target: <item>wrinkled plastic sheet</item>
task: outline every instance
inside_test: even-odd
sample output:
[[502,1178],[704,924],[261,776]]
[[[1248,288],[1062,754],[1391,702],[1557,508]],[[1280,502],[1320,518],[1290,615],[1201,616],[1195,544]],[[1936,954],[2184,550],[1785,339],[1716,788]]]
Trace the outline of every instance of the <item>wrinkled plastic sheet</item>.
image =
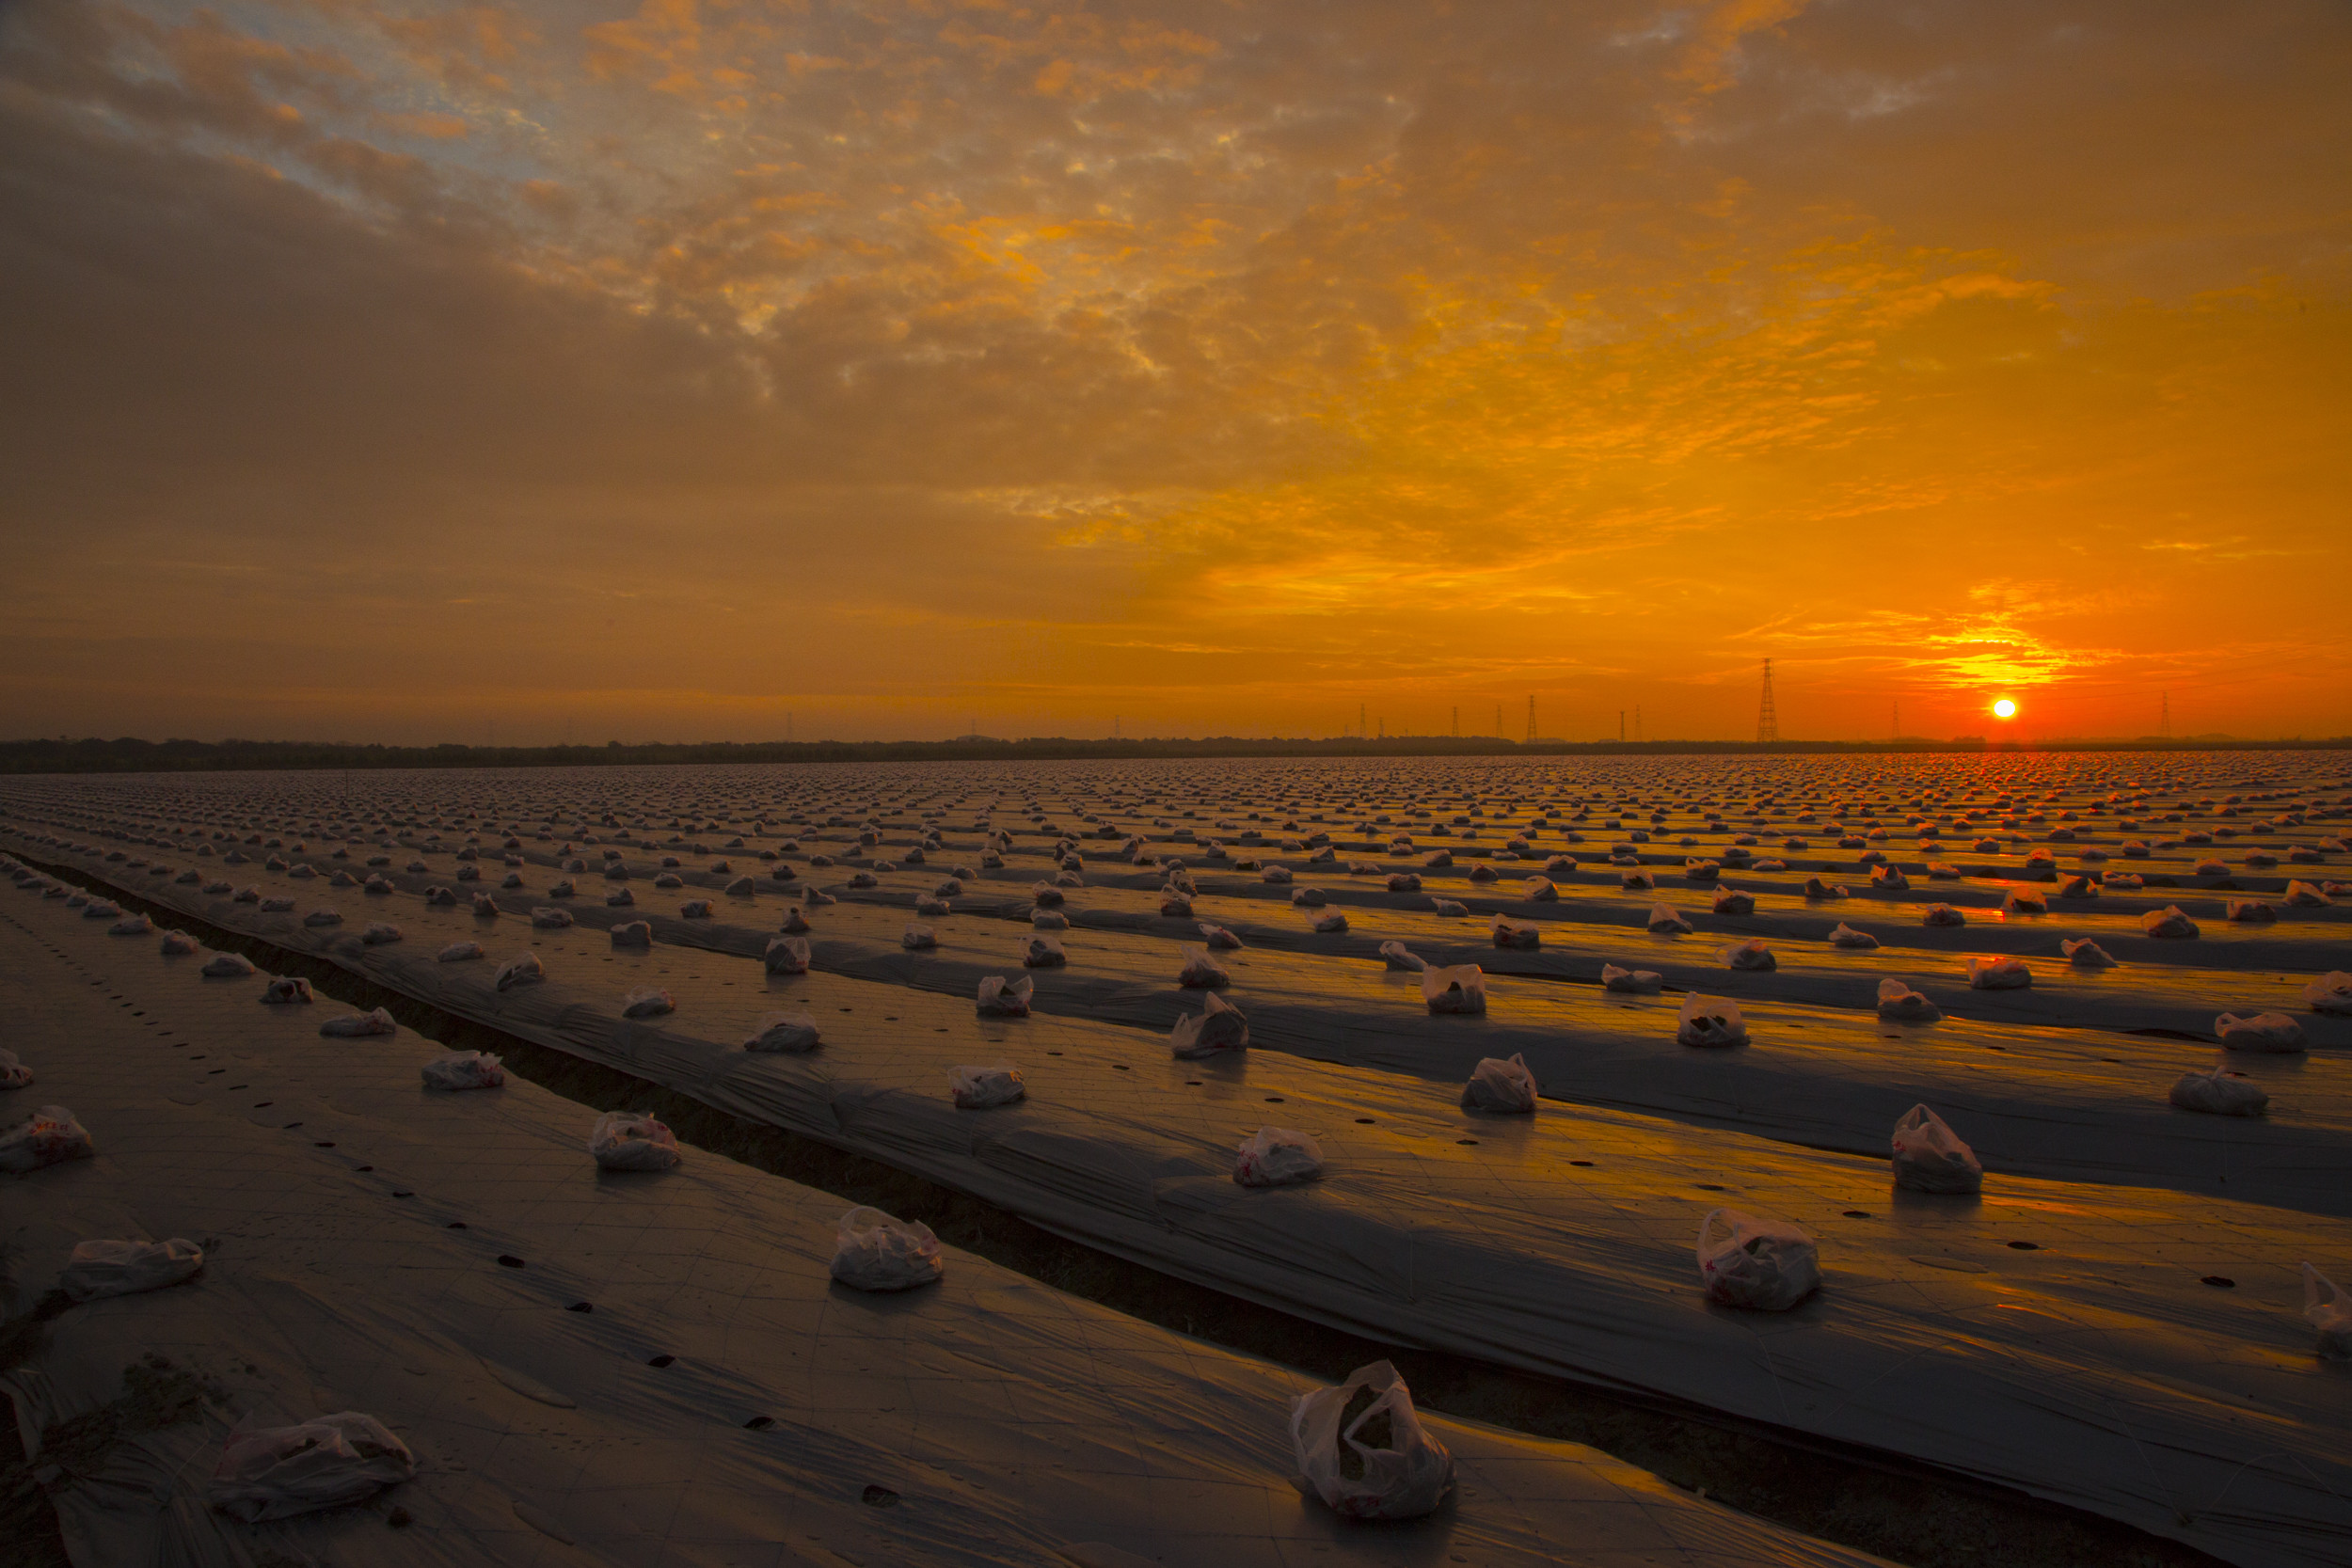
[[[548,984],[498,997],[477,966],[432,964],[434,938],[391,950],[279,926],[269,935],[450,1010],[672,1085],[723,1109],[850,1148],[984,1197],[1062,1234],[1235,1294],[1380,1338],[1659,1393],[1914,1458],[2126,1520],[2245,1563],[2326,1563],[2352,1517],[2352,1472],[2341,1370],[2316,1362],[2299,1308],[2298,1261],[2352,1255],[2352,1226],[2340,1219],[2151,1186],[2106,1186],[2006,1174],[1994,1161],[1981,1199],[1921,1198],[1892,1192],[1886,1162],[1595,1106],[1547,1105],[1535,1118],[1480,1118],[1454,1108],[1452,1086],[1305,1055],[1255,1051],[1241,1063],[1174,1063],[1148,1035],[1064,1017],[977,1021],[967,997],[819,974],[768,977],[725,953],[661,942],[647,955],[614,954],[596,928],[499,936],[548,958]],[[1766,1319],[1708,1307],[1699,1299],[1691,1250],[1701,1214],[1721,1203],[1795,1220],[1822,1239],[1823,1294],[1793,1313]],[[1245,1193],[1228,1176],[1233,1143],[1278,1117],[1323,1142],[1330,1173],[1309,1189]],[[827,1030],[824,1051],[787,1062],[726,1049],[751,1016],[783,1001],[807,1006]],[[1028,1101],[987,1114],[955,1111],[946,1075],[957,1062],[1002,1057],[1024,1069]],[[680,1010],[657,1029],[617,1021],[620,993],[654,982],[676,994]]]
[[[818,970],[968,999],[987,974],[1031,975],[1038,1009],[1163,1032],[1200,1002],[1173,982],[1200,918],[1229,926],[1250,945],[1222,957],[1257,1046],[1460,1086],[1481,1058],[1524,1054],[1548,1097],[1642,1111],[1861,1155],[1883,1151],[1895,1118],[1922,1099],[1967,1124],[1969,1141],[2003,1170],[2069,1180],[2140,1184],[2352,1218],[2352,1020],[2308,1013],[2298,996],[2307,975],[2352,958],[2325,944],[2352,926],[2314,926],[2295,968],[2228,983],[2243,1010],[2293,1009],[2316,1047],[2304,1056],[2228,1055],[2230,1067],[2259,1078],[2274,1101],[2266,1118],[2222,1118],[2177,1112],[2166,1098],[2175,1078],[2217,1060],[2218,1044],[2117,1032],[2130,1021],[2164,1016],[2211,1032],[2216,980],[2208,971],[2148,965],[2078,973],[2061,959],[2039,960],[2036,992],[1970,992],[1949,955],[1780,947],[1784,969],[1757,975],[1724,969],[1715,956],[1748,920],[1681,938],[1566,925],[1552,929],[1594,942],[1589,958],[1553,949],[1510,954],[1466,939],[1465,922],[1392,912],[1343,938],[1311,938],[1296,926],[1252,924],[1260,905],[1200,898],[1196,921],[1161,919],[1135,890],[1092,886],[1067,895],[1069,966],[1024,972],[1018,962],[1029,900],[987,882],[933,925],[938,946],[912,954],[898,941],[916,892],[936,884],[933,866],[882,874],[880,886],[815,911],[809,941]],[[721,900],[712,919],[678,919],[675,895],[654,895],[631,909],[573,899],[574,919],[592,931],[644,919],[662,944],[756,958],[787,899]],[[1396,930],[1430,962],[1478,962],[1488,971],[1491,1003],[1484,1018],[1429,1018],[1409,974],[1384,969],[1376,944]],[[272,915],[168,884],[145,893],[212,921],[365,965],[358,939],[337,927],[322,944],[295,911]],[[529,892],[504,895],[515,910],[494,923],[398,895],[365,902],[399,907],[410,959],[453,937],[520,944]],[[1697,1054],[1676,1044],[1673,1020],[1682,987],[1738,999],[1753,1022],[1754,1049]],[[1886,974],[1911,980],[1947,1012],[1933,1024],[1889,1023],[1875,1017],[1876,981]],[[1668,991],[1653,998],[1603,993],[1597,983],[1603,958],[1666,975]],[[262,874],[258,884],[326,903],[319,886]],[[2111,1017],[2051,996],[2054,984],[2105,998]],[[413,895],[433,878],[393,876]]]
[[[98,1158],[0,1185],[19,1297],[37,1300],[83,1236],[180,1232],[210,1238],[207,1268],[190,1284],[69,1309],[33,1360],[0,1379],[37,1469],[46,1431],[117,1398],[126,1364],[158,1354],[215,1390],[196,1419],[136,1435],[48,1481],[76,1568],[242,1568],[255,1561],[333,1561],[347,1568],[599,1563],[1287,1564],[1333,1553],[1371,1564],[1549,1563],[1565,1546],[1594,1564],[1863,1568],[1879,1561],[1712,1506],[1591,1449],[1428,1416],[1459,1464],[1458,1499],[1427,1522],[1396,1530],[1350,1526],[1292,1489],[1286,1401],[1314,1385],[1301,1375],[1140,1323],[951,1249],[941,1286],[879,1298],[831,1285],[826,1269],[844,1202],[700,1151],[664,1176],[598,1176],[583,1149],[591,1111],[524,1083],[461,1097],[423,1091],[416,1069],[440,1048],[413,1035],[323,1042],[312,1008],[262,1008],[249,982],[203,984],[185,964],[87,929],[56,907],[0,908],[0,1006],[50,1085],[96,1129]],[[249,1527],[207,1510],[203,1484],[230,1432],[350,1407],[383,1418],[418,1454],[418,1478],[351,1508]]]

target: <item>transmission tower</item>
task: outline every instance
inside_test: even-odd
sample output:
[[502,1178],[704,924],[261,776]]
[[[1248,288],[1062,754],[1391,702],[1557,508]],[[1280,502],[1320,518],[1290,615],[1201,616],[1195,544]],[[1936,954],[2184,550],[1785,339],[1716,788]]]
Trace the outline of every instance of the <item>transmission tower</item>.
[[2169,739],[2171,735],[2169,703],[2169,689],[2161,694],[2160,721],[2160,736]]
[[1366,709],[1364,705],[1359,704],[1359,726],[1356,733],[1359,738],[1366,737],[1367,734],[1366,725]]
[[1772,684],[1771,658],[1763,660],[1763,673],[1756,740],[1760,744],[1776,743],[1779,738]]
[[1535,697],[1530,693],[1527,701],[1526,742],[1532,744],[1537,739],[1537,732]]
[[1459,723],[1459,709],[1458,705],[1452,707],[1452,735],[1456,737],[1460,736]]

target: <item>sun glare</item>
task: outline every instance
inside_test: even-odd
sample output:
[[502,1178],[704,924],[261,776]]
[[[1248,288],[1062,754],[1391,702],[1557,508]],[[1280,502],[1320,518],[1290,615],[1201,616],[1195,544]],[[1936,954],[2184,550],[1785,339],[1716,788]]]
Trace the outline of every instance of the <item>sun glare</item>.
[[2017,712],[2017,705],[2013,700],[2003,698],[1995,701],[1991,707],[1993,712],[1998,719],[2007,720],[2013,718]]

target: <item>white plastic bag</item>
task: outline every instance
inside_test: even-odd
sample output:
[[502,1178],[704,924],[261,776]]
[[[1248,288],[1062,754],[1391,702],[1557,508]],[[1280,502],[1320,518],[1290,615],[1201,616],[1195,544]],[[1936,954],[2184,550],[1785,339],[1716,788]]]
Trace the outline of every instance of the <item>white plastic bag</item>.
[[2019,958],[2004,957],[1972,957],[1965,959],[1965,971],[1971,990],[1989,990],[2030,988],[2032,979],[2031,970]]
[[356,1502],[414,1477],[416,1462],[407,1447],[376,1419],[361,1413],[342,1412],[293,1426],[241,1433],[231,1435],[211,1479],[208,1496],[215,1506],[247,1523],[283,1518]]
[[1538,1093],[1537,1085],[1521,1054],[1516,1054],[1507,1061],[1493,1057],[1480,1059],[1463,1090],[1460,1102],[1464,1108],[1501,1114],[1530,1114],[1534,1111]]
[[1024,975],[1009,983],[1002,976],[987,976],[978,985],[976,1011],[979,1017],[1022,1018],[1029,1015],[1036,984],[1030,977]]
[[421,1065],[421,1073],[424,1086],[437,1090],[460,1091],[501,1086],[505,1081],[501,1056],[474,1050],[468,1050],[450,1053]]
[[166,933],[160,947],[161,953],[166,956],[186,956],[198,951],[199,945],[193,937],[186,932],[175,929]]
[[2306,985],[2302,993],[2303,1000],[2315,1011],[2327,1015],[2352,1016],[2352,972],[2332,971]]
[[1851,950],[1875,950],[1882,944],[1874,935],[1851,927],[1840,922],[1826,938],[1831,946]]
[[1241,940],[1227,928],[1208,923],[1200,923],[1200,927],[1206,947],[1213,951],[1237,950],[1243,946]]
[[1000,1062],[990,1066],[957,1066],[950,1070],[953,1102],[959,1109],[986,1109],[1012,1103],[1026,1098],[1022,1073],[1010,1064]]
[[2308,1047],[2303,1029],[2292,1016],[2279,1012],[2265,1012],[2247,1018],[2225,1012],[2217,1018],[2214,1029],[2227,1050],[2255,1053],[2288,1053],[2303,1052]]
[[501,993],[518,986],[542,983],[546,976],[543,963],[535,952],[525,952],[510,959],[498,970],[494,977],[494,987]]
[[1694,991],[1687,996],[1677,1015],[1677,1041],[1686,1046],[1715,1048],[1740,1046],[1750,1043],[1750,1036],[1742,1015],[1737,1005],[1727,1000],[1709,999]]
[[1605,991],[1632,994],[1659,994],[1662,989],[1662,976],[1655,972],[1630,970],[1604,961],[1600,979]]
[[1882,1020],[1899,1022],[1932,1022],[1942,1019],[1941,1009],[1933,1001],[1900,979],[1886,976],[1878,983],[1877,1013]]
[[935,950],[939,946],[936,932],[931,927],[918,923],[910,923],[902,931],[900,940],[902,948],[909,951]]
[[446,945],[437,956],[437,961],[446,963],[480,960],[487,955],[480,943],[469,941],[462,941]]
[[1721,956],[1728,968],[1738,971],[1776,971],[1776,958],[1762,938],[1752,938],[1723,950]]
[[330,1019],[321,1024],[319,1032],[325,1037],[364,1037],[389,1035],[396,1032],[397,1024],[387,1008],[379,1007],[365,1013],[357,1013]]
[[261,1000],[265,1004],[277,1005],[310,1004],[315,999],[309,979],[300,976],[286,976],[270,979]]
[[675,1167],[681,1158],[674,1134],[667,1126],[650,1116],[616,1111],[601,1115],[593,1127],[588,1148],[599,1168],[622,1171],[663,1171]]
[[1302,1132],[1263,1126],[1238,1146],[1232,1178],[1238,1184],[1254,1187],[1271,1187],[1296,1184],[1319,1179],[1324,1169],[1322,1153],[1314,1139]]
[[1728,1208],[1717,1208],[1704,1216],[1695,1249],[1699,1272],[1708,1299],[1724,1306],[1768,1311],[1787,1311],[1813,1292],[1820,1284],[1817,1243],[1807,1232],[1786,1222],[1762,1220]]
[[612,947],[625,949],[650,949],[654,942],[653,928],[649,921],[638,920],[617,924],[610,929],[610,940]]
[[2170,1104],[2183,1109],[2202,1114],[2245,1117],[2264,1114],[2270,1099],[2265,1091],[2245,1076],[2232,1071],[2222,1064],[2208,1070],[2188,1072],[2174,1083],[2168,1096]]
[[2197,939],[2201,933],[2198,926],[2176,906],[2168,906],[2165,910],[2144,911],[2140,918],[2143,932],[2153,938],[2179,940]]
[[71,1160],[91,1157],[94,1151],[89,1135],[68,1108],[50,1105],[40,1107],[29,1119],[0,1132],[0,1171],[21,1174]]
[[767,973],[777,974],[799,974],[807,973],[810,962],[810,945],[805,939],[795,936],[779,936],[770,940],[765,948],[763,958]]
[[23,1063],[13,1051],[0,1048],[0,1090],[14,1090],[28,1086],[34,1082],[34,1071]]
[[554,929],[569,928],[575,922],[568,911],[554,907],[537,907],[531,911],[531,923],[534,928]]
[[938,1239],[922,1222],[901,1222],[874,1207],[863,1206],[849,1211],[838,1223],[836,1249],[831,1263],[832,1278],[849,1287],[868,1291],[902,1291],[934,1283],[945,1274]]
[[1250,1040],[1246,1016],[1213,991],[1205,994],[1205,1008],[1200,1015],[1182,1015],[1175,1021],[1170,1037],[1171,1054],[1180,1059],[1197,1059],[1224,1052],[1247,1049]]
[[675,1005],[672,994],[664,989],[656,987],[632,990],[625,996],[622,1016],[626,1019],[635,1020],[667,1015],[675,1011]]
[[1216,989],[1230,984],[1231,974],[1211,957],[1204,947],[1193,944],[1180,944],[1180,953],[1183,960],[1177,981],[1180,987],[1187,989]]
[[1541,927],[1535,923],[1516,921],[1499,914],[1492,917],[1491,934],[1494,946],[1500,949],[1533,950],[1539,948],[1541,940]]
[[1023,952],[1023,966],[1031,968],[1060,967],[1067,964],[1067,952],[1057,938],[1034,933],[1025,942]]
[[743,1042],[743,1051],[759,1053],[804,1053],[815,1049],[821,1043],[819,1030],[809,1013],[778,1011],[761,1015]]
[[1420,1424],[1406,1383],[1387,1360],[1358,1369],[1343,1384],[1297,1397],[1291,1403],[1291,1432],[1303,1485],[1343,1516],[1368,1519],[1403,1519],[1422,1516],[1438,1508],[1454,1486],[1451,1453]]
[[1753,914],[1755,908],[1755,899],[1752,894],[1725,887],[1717,890],[1712,902],[1712,912],[1721,915],[1739,917]]
[[56,1284],[75,1302],[142,1292],[178,1284],[193,1276],[203,1266],[204,1253],[196,1243],[181,1237],[158,1243],[119,1240],[91,1240],[75,1244]]
[[1653,905],[1647,919],[1647,929],[1654,934],[1691,934],[1694,927],[1670,906],[1661,902]]
[[1982,1166],[1972,1151],[1928,1105],[1916,1104],[1897,1122],[1892,1136],[1892,1162],[1896,1185],[1915,1191],[1943,1194],[1973,1193],[1981,1190]]
[[1428,966],[1422,973],[1422,991],[1428,1011],[1432,1014],[1484,1014],[1487,1008],[1484,973],[1478,965],[1471,965]]
[[1387,970],[1418,973],[1423,972],[1427,966],[1425,961],[1409,951],[1401,941],[1391,940],[1381,942],[1378,951]]
[[1311,929],[1314,934],[1345,934],[1350,927],[1344,912],[1333,911],[1311,919]]
[[234,978],[246,976],[256,973],[256,965],[241,955],[230,953],[217,953],[204,963],[198,973],[206,978]]
[[2307,1261],[2300,1266],[2305,1287],[2305,1315],[2317,1332],[2317,1349],[2322,1357],[2328,1359],[2352,1359],[2352,1298]]
[[1930,905],[1923,913],[1921,922],[1924,927],[1952,927],[1966,925],[1966,916],[1963,911],[1947,903],[1938,902]]
[[2061,949],[2064,956],[2077,968],[2100,968],[2116,966],[2117,960],[2092,938],[2062,939]]

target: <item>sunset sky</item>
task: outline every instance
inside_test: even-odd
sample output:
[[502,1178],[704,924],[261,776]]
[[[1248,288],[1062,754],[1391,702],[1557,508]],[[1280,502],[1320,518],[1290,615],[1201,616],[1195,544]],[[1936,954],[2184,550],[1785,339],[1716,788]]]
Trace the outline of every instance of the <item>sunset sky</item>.
[[2352,7],[2310,3],[1385,4],[583,3],[459,6],[325,0],[191,6],[0,0],[0,733],[535,742],[842,736],[1338,733],[1359,710],[1391,732],[1523,732],[1530,693],[1547,736],[1597,738],[1638,705],[1649,738],[1752,736],[1760,660],[1773,658],[1785,736],[1861,736],[1991,732],[2003,695],[2024,734],[2153,734],[2168,691],[2175,734],[2344,735],[2352,721]]

